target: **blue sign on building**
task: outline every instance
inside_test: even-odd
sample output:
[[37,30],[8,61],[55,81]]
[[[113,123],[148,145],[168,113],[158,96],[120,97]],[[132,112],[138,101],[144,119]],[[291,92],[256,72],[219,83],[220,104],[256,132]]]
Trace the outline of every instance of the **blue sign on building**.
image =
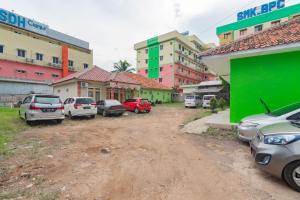
[[0,22],[10,25],[15,26],[19,28],[21,28],[34,32],[45,35],[47,35],[47,31],[49,27],[46,25],[31,19],[26,18],[22,16],[18,15],[14,13],[0,8]]
[[247,19],[253,17],[263,14],[265,14],[272,11],[280,9],[285,7],[285,0],[278,0],[268,3],[264,4],[260,6],[243,11],[238,13],[237,15],[237,19],[238,21]]

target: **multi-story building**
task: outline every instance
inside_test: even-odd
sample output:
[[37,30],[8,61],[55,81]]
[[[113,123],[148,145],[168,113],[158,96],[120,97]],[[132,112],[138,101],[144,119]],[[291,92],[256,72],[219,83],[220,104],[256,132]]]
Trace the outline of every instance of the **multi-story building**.
[[27,94],[31,92],[42,93],[52,93],[52,87],[48,85],[54,81],[62,78],[70,73],[93,67],[93,54],[89,47],[89,43],[85,41],[76,38],[49,28],[49,26],[28,18],[16,14],[0,8],[0,96],[11,95],[20,95]]
[[223,45],[241,39],[250,35],[256,33],[263,31],[271,27],[276,26],[283,22],[285,22],[300,15],[300,4],[292,5],[294,6],[285,7],[284,0],[278,0],[265,4],[261,5],[261,6],[250,9],[238,13],[237,18],[238,16],[238,21],[233,23],[218,27],[217,28],[217,36],[218,34],[220,44]]
[[182,34],[177,31],[173,31],[135,44],[134,47],[137,53],[137,62],[136,64],[138,73],[150,79],[154,79],[158,82],[170,88],[175,88],[179,89],[180,85],[196,84],[204,80],[209,80],[212,76],[212,74],[208,73],[207,69],[200,61],[197,56],[197,54],[213,45],[205,45],[196,35],[189,35],[188,32]]

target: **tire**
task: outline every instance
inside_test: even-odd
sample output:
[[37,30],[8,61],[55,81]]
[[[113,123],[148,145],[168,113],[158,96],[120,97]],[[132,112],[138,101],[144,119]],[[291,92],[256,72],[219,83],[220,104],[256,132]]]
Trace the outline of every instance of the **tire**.
[[91,115],[90,117],[91,119],[95,119],[95,115]]
[[58,124],[60,124],[64,121],[61,119],[60,119],[56,120],[57,125]]
[[107,115],[106,111],[104,110],[103,109],[102,116],[104,117],[108,116]]
[[139,112],[138,108],[135,108],[134,111],[136,114],[139,114]]
[[27,125],[32,126],[33,124],[33,122],[28,120],[27,121],[27,116],[25,112],[25,121]]
[[[284,179],[286,182],[290,187],[298,192],[300,192],[300,160],[298,161],[296,161],[289,164],[285,167],[283,174]],[[297,182],[294,180],[297,179]]]

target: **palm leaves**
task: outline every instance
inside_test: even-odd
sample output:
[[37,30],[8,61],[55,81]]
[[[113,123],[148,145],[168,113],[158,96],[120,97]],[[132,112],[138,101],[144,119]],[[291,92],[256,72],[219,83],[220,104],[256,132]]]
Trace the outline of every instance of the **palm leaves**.
[[115,63],[114,62],[113,68],[116,69],[111,72],[127,72],[131,73],[135,71],[135,70],[130,63],[128,63],[125,59],[124,61],[120,60],[119,62]]

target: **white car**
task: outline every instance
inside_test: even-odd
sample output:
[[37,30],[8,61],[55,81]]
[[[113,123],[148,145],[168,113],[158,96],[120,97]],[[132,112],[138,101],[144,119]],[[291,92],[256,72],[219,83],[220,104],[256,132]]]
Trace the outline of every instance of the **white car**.
[[275,123],[291,121],[299,121],[300,119],[300,103],[297,103],[286,106],[273,111],[271,111],[265,102],[261,99],[261,103],[265,106],[266,110],[266,113],[250,116],[243,118],[240,123],[238,127],[238,136],[240,140],[246,142],[250,142],[257,132],[257,127],[261,127]]
[[56,120],[57,123],[61,123],[64,119],[65,118],[64,113],[64,107],[59,97],[58,96],[50,95],[37,95],[33,94],[35,95],[30,95],[24,98],[20,105],[19,116],[25,120],[27,124],[31,125],[33,122],[38,121],[45,121]]
[[186,108],[191,107],[197,107],[202,105],[202,101],[200,96],[194,95],[187,95],[185,98],[185,106]]
[[73,97],[65,100],[64,105],[65,111],[65,115],[67,115],[70,119],[74,119],[72,118],[76,117],[88,116],[94,119],[97,114],[97,106],[95,102],[92,98],[86,97]]
[[216,95],[204,95],[203,98],[202,103],[202,107],[205,108],[210,108],[210,105],[211,99],[216,98]]

